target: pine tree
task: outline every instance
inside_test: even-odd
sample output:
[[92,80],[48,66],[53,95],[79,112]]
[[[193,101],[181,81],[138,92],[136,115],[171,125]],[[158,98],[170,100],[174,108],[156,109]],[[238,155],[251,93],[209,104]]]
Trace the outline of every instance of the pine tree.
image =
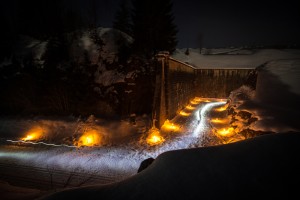
[[117,29],[123,32],[129,34],[127,35],[131,35],[131,31],[130,16],[129,4],[128,0],[122,0],[120,6],[120,7],[115,16],[114,22],[113,24],[113,28]]
[[174,17],[172,13],[172,6],[171,0],[163,0],[165,1],[157,0],[132,0],[133,10],[132,20],[133,22],[133,27],[134,49],[137,54],[142,54],[148,57],[150,57],[154,55],[160,51],[168,51],[171,53],[175,50],[177,43],[176,37],[177,29],[173,22],[174,21]]

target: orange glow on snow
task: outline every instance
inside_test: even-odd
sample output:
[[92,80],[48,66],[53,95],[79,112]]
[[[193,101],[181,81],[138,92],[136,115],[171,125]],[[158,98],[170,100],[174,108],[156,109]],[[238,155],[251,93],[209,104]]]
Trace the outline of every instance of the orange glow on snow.
[[27,141],[31,141],[40,139],[43,135],[44,130],[40,127],[37,127],[33,128],[27,132],[26,136],[20,140]]
[[228,122],[228,120],[224,119],[214,118],[216,119],[211,119],[211,122],[214,123],[219,124]]
[[200,102],[201,102],[201,98],[197,97],[196,96],[193,100],[193,101]]
[[92,130],[88,131],[82,135],[79,139],[78,146],[91,146],[100,145],[102,137],[101,136],[96,130]]
[[191,114],[184,111],[180,111],[180,113],[178,113],[182,116],[189,116]]
[[224,128],[220,130],[217,131],[217,132],[219,135],[228,137],[233,135],[234,134],[235,134],[234,128],[230,127],[231,128]]
[[191,100],[190,103],[194,105],[196,105],[200,103],[200,102],[195,100]]
[[149,134],[146,140],[147,144],[149,144],[151,146],[157,145],[163,143],[165,140],[160,134],[159,130],[157,128],[153,128],[149,130]]
[[190,105],[189,105],[185,107],[190,110],[194,110],[196,108]]
[[163,125],[162,128],[162,129],[170,131],[178,131],[179,130],[179,126],[174,124],[175,123],[172,123],[168,120],[166,120]]
[[224,105],[224,106],[214,109],[219,112],[225,111],[227,109],[228,105]]

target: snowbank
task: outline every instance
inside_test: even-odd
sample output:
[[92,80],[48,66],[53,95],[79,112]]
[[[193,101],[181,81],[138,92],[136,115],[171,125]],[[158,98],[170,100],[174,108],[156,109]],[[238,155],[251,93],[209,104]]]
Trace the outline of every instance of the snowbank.
[[26,188],[13,186],[5,182],[0,181],[0,186],[1,200],[25,200],[34,199],[40,196],[46,194],[39,191],[40,190]]
[[76,34],[76,39],[72,39],[71,44],[71,52],[70,52],[72,60],[76,60],[83,63],[87,60],[93,64],[99,64],[102,60],[110,64],[118,61],[118,53],[121,45],[128,45],[134,42],[132,38],[126,34],[116,29],[99,27],[99,28],[92,30],[86,31],[81,34]]
[[92,186],[62,191],[43,198],[44,200],[57,199],[84,199],[88,197],[91,199],[244,199],[273,198],[284,197],[286,200],[299,193],[294,184],[300,177],[298,172],[300,165],[298,153],[300,149],[299,143],[300,139],[300,133],[283,133],[260,136],[252,139],[226,145],[193,149],[173,151],[161,154],[146,170],[128,179],[118,183],[104,186]]
[[281,60],[272,61],[263,66],[260,67],[259,70],[255,95],[249,100],[243,102],[241,105],[237,106],[238,111],[244,110],[252,113],[254,118],[255,116],[259,120],[251,125],[251,129],[257,131],[281,132],[292,131],[300,131],[300,125],[299,115],[300,105],[299,106],[300,99],[300,59],[287,59]]

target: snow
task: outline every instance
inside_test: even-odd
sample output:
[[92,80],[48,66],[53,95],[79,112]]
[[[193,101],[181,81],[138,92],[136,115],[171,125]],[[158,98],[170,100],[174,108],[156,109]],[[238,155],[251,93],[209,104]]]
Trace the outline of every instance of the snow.
[[[292,131],[300,131],[300,121],[297,113],[300,109],[300,50],[296,49],[253,49],[253,50],[238,48],[240,49],[204,49],[204,53],[200,54],[200,49],[189,49],[189,55],[184,54],[186,49],[178,50],[171,57],[187,63],[197,68],[206,68],[210,69],[225,68],[258,68],[258,78],[255,92],[248,97],[251,99],[244,102],[237,106],[236,111],[244,110],[252,113],[254,117],[258,118],[257,122],[248,127],[256,131],[279,132]],[[248,93],[241,88],[237,92],[244,93]]]
[[95,82],[103,85],[104,86],[109,86],[116,83],[121,83],[125,82],[125,77],[127,76],[122,73],[119,73],[116,69],[112,70],[105,70],[107,69],[103,67],[100,71],[97,71],[95,75],[96,78]]
[[264,66],[260,67],[259,70],[257,84],[255,94],[254,96],[250,95],[250,99],[237,106],[237,110],[245,110],[250,112],[258,119],[250,128],[257,131],[279,132],[294,131],[300,131],[300,122],[298,117],[300,108],[300,59],[284,59],[282,60],[277,60],[271,61]]
[[[178,49],[173,53],[172,57],[183,62],[190,64],[198,68],[208,69],[229,68],[255,68],[270,61],[288,59],[295,59],[300,58],[300,50],[288,49],[267,49],[247,50],[247,53],[239,51],[235,51],[231,49],[225,50],[227,49],[221,49],[220,52],[214,52],[214,48],[210,54],[200,54],[200,49],[189,49],[189,55],[185,55],[185,49]],[[237,55],[232,55],[233,51]],[[232,52],[226,54],[224,52]],[[252,50],[252,53],[248,52]]]
[[[82,35],[77,34],[77,39],[72,39],[71,52],[71,57],[75,60],[80,62],[84,62],[86,58],[85,55],[87,54],[89,61],[93,64],[98,64],[104,61],[111,64],[118,60],[118,54],[121,43],[130,44],[133,42],[133,39],[129,36],[121,31],[110,28],[100,27],[96,29],[83,32]],[[101,38],[101,43],[96,40]]]
[[46,194],[41,192],[41,191],[34,189],[25,188],[13,186],[9,184],[6,182],[0,181],[0,189],[1,199],[4,200],[19,200],[34,199],[40,196],[44,195]]
[[[117,184],[105,186],[105,190],[100,186],[55,194],[67,198],[78,199],[82,196],[76,196],[78,191],[83,194],[95,192],[95,198],[101,196],[126,199],[164,198],[176,198],[181,197],[181,199],[211,197],[223,198],[227,195],[233,195],[246,189],[260,191],[259,186],[266,187],[269,192],[273,186],[271,195],[276,196],[276,192],[281,192],[282,181],[286,181],[282,169],[288,173],[294,173],[288,167],[300,168],[293,161],[299,156],[292,154],[299,151],[299,134],[275,134],[274,136],[260,137],[254,140],[240,142],[233,145],[177,151],[162,153],[167,151],[201,146],[201,139],[204,133],[210,129],[207,120],[207,110],[222,103],[204,104],[199,116],[199,107],[190,123],[189,129],[179,137],[170,137],[163,145],[151,148],[140,142],[135,133],[145,134],[145,125],[134,128],[124,122],[120,124],[116,123],[98,122],[97,127],[108,141],[117,141],[104,147],[86,148],[59,147],[43,148],[38,143],[36,148],[20,149],[12,149],[0,148],[0,159],[5,160],[9,159],[24,165],[46,167],[50,166],[68,171],[80,170],[82,172],[94,171],[111,177],[116,181],[134,175],[143,160],[150,157],[158,157],[154,163],[145,171]],[[198,49],[190,49],[190,55],[185,55],[183,50],[177,50],[172,57],[192,65],[198,68],[259,68],[257,87],[255,95],[249,95],[249,99],[241,102],[236,106],[236,111],[246,110],[259,119],[249,127],[253,130],[278,133],[283,132],[300,130],[299,112],[300,92],[300,51],[289,49],[280,50],[276,49],[260,49],[256,50],[234,49],[221,49],[208,51],[204,54],[200,54]],[[98,65],[98,69],[95,81],[104,86],[109,86],[116,83],[122,83],[135,75],[135,71],[130,72],[126,75],[114,70],[107,70],[104,62],[111,63],[117,60],[117,51],[118,47],[115,39],[117,34],[123,36],[132,42],[131,38],[116,30],[100,28],[95,31],[105,43],[101,50],[90,37],[90,33],[86,32],[73,44],[73,57],[82,61],[86,51],[91,62]],[[73,119],[69,122],[50,120],[2,120],[0,129],[3,137],[19,137],[28,128],[35,124],[45,127],[48,139],[56,141],[62,137],[71,137],[78,129],[78,125]],[[18,58],[22,59],[23,54],[29,49],[34,53],[34,57],[39,63],[48,43],[31,39],[26,40],[26,51],[20,50]],[[243,120],[239,117],[235,124],[239,129],[243,126]],[[278,180],[270,181],[264,177],[267,171],[267,178],[280,176]],[[115,92],[113,85],[106,90]],[[200,125],[196,122],[201,115]],[[284,162],[292,164],[285,167]],[[293,174],[288,175],[294,178]]]
[[300,95],[300,58],[298,59],[285,59],[273,61],[269,62],[264,69],[278,77],[283,84],[285,84],[290,87],[290,91],[296,94]]
[[274,134],[262,136],[232,144],[201,148],[166,152],[162,154],[146,169],[130,178],[117,183],[104,186],[97,186],[97,185],[74,189],[66,190],[41,198],[45,200],[58,199],[82,199],[88,197],[91,199],[186,199],[240,199],[245,197],[251,199],[268,198],[290,198],[294,195],[298,195],[298,191],[294,184],[300,178],[298,173],[300,160],[298,155],[300,135],[299,133],[285,133],[281,134]]
[[[43,129],[45,134],[44,139],[45,142],[50,141],[57,145],[41,145],[41,143],[31,143],[30,148],[19,146],[15,148],[7,146],[0,146],[0,162],[19,164],[23,166],[29,166],[45,168],[53,168],[57,170],[62,170],[66,172],[89,173],[93,172],[104,177],[110,177],[112,181],[121,180],[136,173],[141,162],[150,157],[156,158],[160,154],[167,151],[179,149],[184,149],[203,145],[201,142],[204,133],[210,128],[204,125],[208,122],[207,115],[208,111],[213,107],[224,104],[223,102],[212,102],[210,103],[204,103],[198,107],[187,123],[189,124],[183,132],[177,135],[167,134],[168,139],[161,145],[151,147],[146,144],[144,139],[147,135],[146,130],[147,123],[142,117],[136,117],[136,126],[126,122],[113,123],[90,117],[95,123],[91,123],[92,120],[88,120],[84,123],[69,119],[68,121],[39,119],[33,120],[1,120],[1,133],[7,133],[10,137],[19,138],[24,137],[26,131],[32,127],[39,126]],[[85,129],[90,126],[98,130],[102,135],[105,142],[103,146],[99,147],[88,147],[78,148],[71,146],[60,145],[59,141],[69,142],[66,139],[75,134],[80,134],[80,129]],[[197,123],[197,117],[202,106],[207,107],[206,111],[201,112],[201,120],[204,121],[200,124]],[[2,134],[2,139],[6,136]]]
[[[47,49],[48,41],[44,41],[38,40],[37,39],[26,36],[20,36],[19,40],[13,48],[14,48],[15,58],[23,65],[24,60],[28,58],[30,56],[32,56],[34,64],[42,68],[44,63],[43,56],[45,53]],[[3,65],[5,65],[5,63],[0,64]]]

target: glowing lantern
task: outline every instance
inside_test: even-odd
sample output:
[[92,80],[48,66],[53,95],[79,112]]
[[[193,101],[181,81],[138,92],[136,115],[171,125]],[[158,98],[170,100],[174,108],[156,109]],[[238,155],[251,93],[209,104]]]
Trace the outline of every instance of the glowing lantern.
[[162,128],[162,129],[170,131],[178,131],[179,130],[179,126],[174,124],[175,123],[172,123],[168,120],[166,120],[163,125]]
[[222,130],[218,130],[217,132],[219,135],[228,137],[233,135],[234,134],[235,134],[234,128],[230,127],[231,128],[223,128]]
[[178,113],[182,116],[189,116],[191,114],[184,111],[180,111],[180,113]]
[[196,97],[192,100],[199,102],[201,101],[201,98],[197,97]]
[[191,100],[190,103],[194,105],[200,104],[199,103],[199,101]]
[[214,123],[220,124],[221,123],[225,123],[229,120],[216,118],[215,119],[211,119],[211,122]]
[[99,145],[101,142],[102,137],[101,136],[96,130],[90,130],[86,132],[79,138],[78,146],[92,146]]
[[185,107],[190,110],[194,110],[196,108],[191,106],[191,105],[189,105]]
[[31,141],[40,139],[43,135],[44,130],[40,127],[35,127],[33,128],[27,132],[26,137],[25,137],[20,140],[27,141]]
[[163,137],[160,134],[159,130],[157,128],[153,128],[149,130],[149,135],[146,140],[147,143],[151,146],[157,145],[163,143],[165,141]]
[[217,108],[214,110],[221,112],[226,110],[228,106],[229,105],[226,105],[219,108]]

